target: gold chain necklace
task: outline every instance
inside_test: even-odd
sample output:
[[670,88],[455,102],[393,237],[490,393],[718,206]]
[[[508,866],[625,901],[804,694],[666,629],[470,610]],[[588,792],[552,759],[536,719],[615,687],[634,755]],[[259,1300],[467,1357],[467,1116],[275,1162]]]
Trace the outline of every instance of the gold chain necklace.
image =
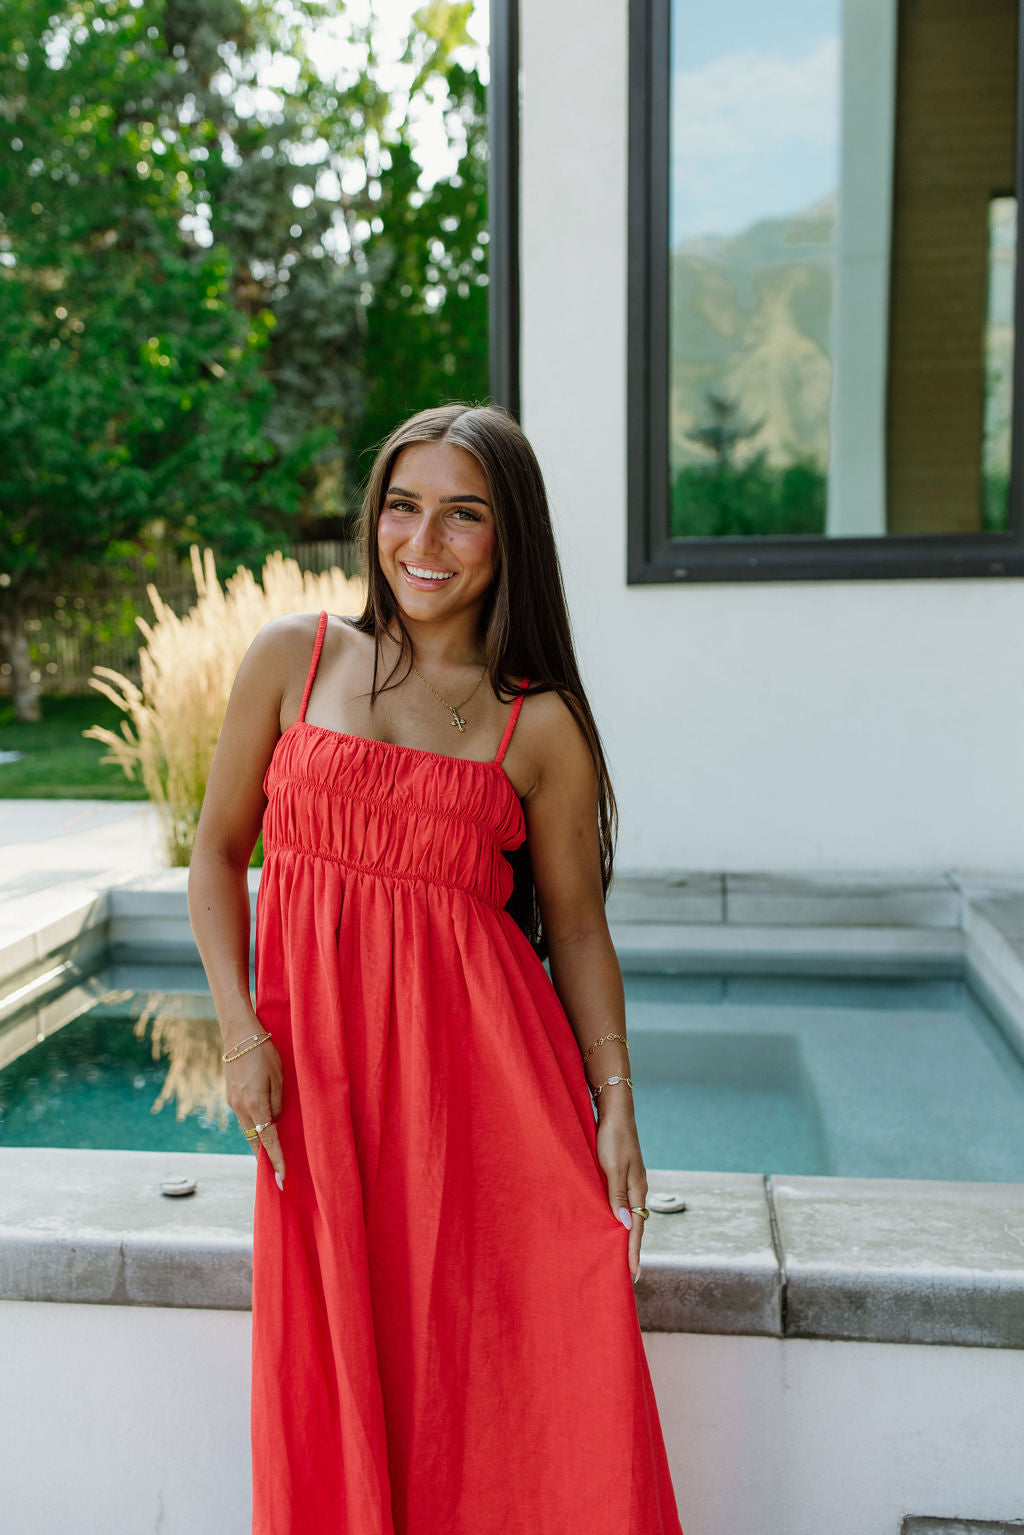
[[474,697],[482,682],[487,670],[486,665],[482,670],[480,678],[470,694],[460,705],[454,706],[444,699],[422,674],[414,663],[412,669],[429,690],[450,713],[452,717],[451,722],[453,728],[457,728],[460,733],[464,732],[467,722],[460,712]]

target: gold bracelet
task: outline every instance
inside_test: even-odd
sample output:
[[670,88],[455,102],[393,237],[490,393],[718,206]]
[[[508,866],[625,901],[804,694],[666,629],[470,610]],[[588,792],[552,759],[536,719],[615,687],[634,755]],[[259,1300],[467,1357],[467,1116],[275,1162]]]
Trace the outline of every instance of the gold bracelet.
[[632,1090],[633,1082],[629,1077],[623,1076],[613,1076],[595,1088],[591,1087],[590,1092],[592,1097],[595,1101],[606,1085],[615,1085],[621,1083],[628,1084]]
[[250,1051],[255,1049],[271,1038],[271,1034],[268,1030],[261,1034],[255,1034],[246,1038],[222,1054],[222,1062],[231,1063]]
[[594,1050],[604,1043],[613,1040],[618,1040],[625,1044],[628,1052],[628,1042],[625,1036],[616,1033],[612,1033],[598,1039],[587,1049],[582,1058],[585,1063]]

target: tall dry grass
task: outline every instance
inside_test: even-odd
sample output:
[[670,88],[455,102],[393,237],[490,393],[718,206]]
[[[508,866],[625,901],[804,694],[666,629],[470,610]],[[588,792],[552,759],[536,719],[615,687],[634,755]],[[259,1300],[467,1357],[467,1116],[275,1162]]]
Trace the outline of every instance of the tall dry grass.
[[224,1091],[224,1077],[221,1055],[223,1043],[216,1017],[193,1013],[180,995],[156,993],[147,997],[133,1029],[136,1038],[144,1041],[149,1031],[153,1061],[167,1059],[168,1065],[162,1089],[150,1109],[154,1115],[170,1104],[174,1105],[176,1119],[180,1122],[199,1112],[225,1130],[230,1118]]
[[258,579],[242,566],[221,586],[216,576],[213,553],[193,547],[190,555],[198,600],[185,616],[179,617],[164,603],[154,585],[146,588],[155,613],[153,623],[137,618],[145,642],[140,651],[141,688],[111,668],[95,667],[91,685],[115,703],[126,715],[119,734],[95,725],[83,733],[109,746],[105,760],[117,762],[130,780],[141,779],[160,815],[169,864],[185,867],[189,862],[210,766],[233,679],[245,651],[261,627],[273,617],[324,609],[346,615],[362,610],[365,584],[335,568],[318,574],[302,571],[296,561],[275,553],[266,562]]

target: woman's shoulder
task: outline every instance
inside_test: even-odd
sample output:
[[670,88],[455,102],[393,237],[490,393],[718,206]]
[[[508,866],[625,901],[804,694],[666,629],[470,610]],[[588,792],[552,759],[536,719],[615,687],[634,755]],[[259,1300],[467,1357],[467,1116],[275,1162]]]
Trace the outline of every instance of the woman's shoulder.
[[555,762],[578,759],[589,763],[591,755],[584,730],[570,704],[557,690],[552,688],[525,696],[514,739],[518,735],[522,747],[527,749],[539,767]]
[[521,723],[523,727],[547,733],[563,731],[575,723],[572,710],[557,690],[553,688],[547,688],[541,691],[529,692],[524,695],[521,715]]
[[[253,640],[251,649],[267,661],[280,661],[290,668],[295,661],[304,656],[308,665],[315,644],[322,616],[321,612],[303,612],[283,615],[273,618],[263,625]],[[332,644],[348,643],[348,635],[356,642],[360,636],[351,619],[328,614],[325,639],[330,636]]]

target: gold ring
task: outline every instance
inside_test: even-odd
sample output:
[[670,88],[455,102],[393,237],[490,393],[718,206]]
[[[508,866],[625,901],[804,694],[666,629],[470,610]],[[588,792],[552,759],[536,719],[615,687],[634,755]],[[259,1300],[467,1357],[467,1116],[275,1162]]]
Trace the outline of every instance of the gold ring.
[[274,1121],[271,1120],[252,1127],[257,1137],[258,1137],[260,1133],[273,1125]]
[[639,1214],[645,1222],[650,1213],[645,1207],[630,1207],[632,1213]]
[[255,1129],[249,1128],[251,1129],[243,1129],[243,1134],[248,1141],[251,1142],[258,1140],[258,1134]]

